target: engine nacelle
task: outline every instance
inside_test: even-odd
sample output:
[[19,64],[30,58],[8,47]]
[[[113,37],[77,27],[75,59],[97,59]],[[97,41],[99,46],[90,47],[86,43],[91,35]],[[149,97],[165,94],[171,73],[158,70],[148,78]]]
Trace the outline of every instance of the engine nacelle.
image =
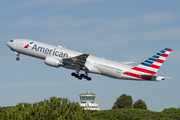
[[58,67],[63,66],[62,58],[61,60],[60,60],[55,57],[51,56],[47,56],[45,59],[45,64],[53,67]]

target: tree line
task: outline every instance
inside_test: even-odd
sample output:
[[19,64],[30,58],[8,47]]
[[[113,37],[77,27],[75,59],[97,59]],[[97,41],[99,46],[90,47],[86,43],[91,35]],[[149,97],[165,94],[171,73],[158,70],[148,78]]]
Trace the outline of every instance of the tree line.
[[176,120],[180,120],[180,108],[171,108],[165,109],[161,112],[158,112],[147,110],[147,106],[146,106],[145,102],[139,99],[133,104],[132,97],[129,95],[122,94],[115,102],[111,110],[99,110],[101,111],[93,110],[85,110],[78,104],[80,103],[71,102],[66,98],[60,98],[52,97],[48,100],[46,100],[31,104],[27,103],[20,103],[15,106],[7,107],[1,107],[0,110],[0,120],[143,120],[148,119],[169,120],[171,119]]
[[113,109],[127,109],[132,108],[139,109],[143,109],[147,110],[147,106],[145,102],[144,101],[140,99],[135,102],[134,101],[134,105],[133,102],[132,97],[129,95],[123,94],[118,98],[117,99],[112,108]]
[[65,98],[61,98],[51,97],[50,100],[46,100],[38,102],[33,104],[25,103],[20,103],[13,107],[4,107],[0,108],[0,120],[62,120],[66,119],[73,120],[90,120],[91,118],[89,114],[81,107],[80,107],[79,103],[71,102],[67,99]]

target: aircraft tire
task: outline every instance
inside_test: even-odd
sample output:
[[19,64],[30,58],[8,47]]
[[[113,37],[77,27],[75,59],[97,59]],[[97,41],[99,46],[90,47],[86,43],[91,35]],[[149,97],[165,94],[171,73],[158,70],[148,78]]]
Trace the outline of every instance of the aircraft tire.
[[73,72],[70,74],[73,76],[77,75]]
[[79,75],[77,74],[74,75],[76,76],[74,77],[79,78]]
[[21,59],[18,57],[16,57],[16,61],[19,61]]
[[85,75],[84,74],[84,79],[87,79],[89,77]]
[[87,77],[87,80],[90,81],[91,81],[91,77]]
[[82,77],[80,76],[77,78],[80,80],[82,80]]
[[84,74],[79,75],[83,78],[84,78]]

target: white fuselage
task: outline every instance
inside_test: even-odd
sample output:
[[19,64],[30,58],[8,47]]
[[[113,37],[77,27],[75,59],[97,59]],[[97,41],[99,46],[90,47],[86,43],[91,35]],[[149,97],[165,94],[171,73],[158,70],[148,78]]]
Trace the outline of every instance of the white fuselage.
[[[67,49],[64,48],[59,46],[55,46],[32,40],[26,39],[14,39],[13,42],[7,42],[7,46],[11,48],[11,50],[15,51],[15,52],[30,56],[45,60],[46,57],[48,56],[52,56],[59,60],[63,59],[70,58],[83,54],[83,53]],[[86,72],[98,74],[106,76],[113,78],[120,79],[125,79],[138,80],[142,80],[140,79],[129,76],[124,75],[123,73],[131,69],[133,67],[131,66],[117,62],[94,56],[90,55],[87,57],[86,66],[87,66],[89,71],[86,71]],[[66,64],[65,64],[61,67],[64,67],[70,69],[76,69],[70,65]],[[84,69],[83,71],[85,71]]]

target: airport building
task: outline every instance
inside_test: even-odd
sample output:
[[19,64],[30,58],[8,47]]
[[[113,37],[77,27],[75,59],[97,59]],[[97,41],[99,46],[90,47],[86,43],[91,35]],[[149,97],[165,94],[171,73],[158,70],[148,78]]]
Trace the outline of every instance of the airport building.
[[82,107],[86,110],[100,110],[99,105],[96,103],[94,103],[96,95],[97,94],[91,93],[86,92],[88,93],[84,94],[80,94],[80,96],[79,94],[81,102],[80,105]]

